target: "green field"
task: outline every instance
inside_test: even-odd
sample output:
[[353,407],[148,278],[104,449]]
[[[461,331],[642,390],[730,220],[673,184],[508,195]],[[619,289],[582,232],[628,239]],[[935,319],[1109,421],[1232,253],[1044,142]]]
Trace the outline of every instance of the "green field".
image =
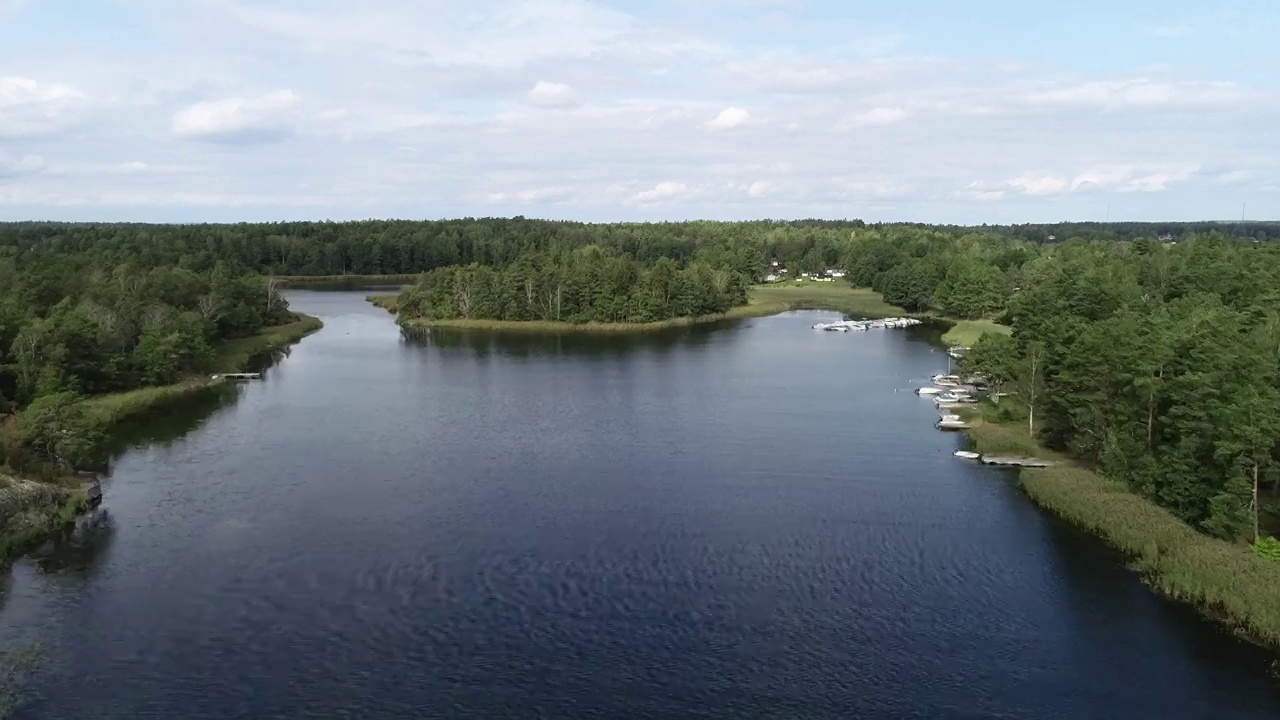
[[974,345],[983,334],[989,332],[1010,335],[1011,327],[988,320],[955,320],[953,326],[942,336],[942,340],[947,346],[952,347],[960,346],[967,347]]
[[[753,286],[749,292],[749,307],[754,306],[761,310],[769,309],[773,312],[782,312],[787,310],[816,309],[834,310],[856,317],[875,318],[905,316],[909,314],[901,308],[886,303],[880,294],[867,288],[854,288],[843,282],[820,283],[806,282],[801,284],[787,283]],[[763,311],[755,314],[771,314]]]

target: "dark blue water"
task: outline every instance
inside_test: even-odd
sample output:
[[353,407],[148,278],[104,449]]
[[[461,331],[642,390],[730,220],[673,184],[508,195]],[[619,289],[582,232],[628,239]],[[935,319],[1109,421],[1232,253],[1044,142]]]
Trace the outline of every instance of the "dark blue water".
[[824,314],[802,313],[643,337],[598,338],[442,333],[405,341],[389,317],[351,293],[294,292],[294,307],[323,317],[327,328],[301,343],[260,382],[185,407],[142,431],[153,438],[120,455],[105,489],[105,508],[71,539],[16,566],[3,590],[0,637],[6,646],[38,641],[46,656],[19,718],[113,718],[1271,718],[1280,716],[1280,685],[1267,676],[1268,657],[1153,596],[1103,546],[1043,516],[1004,475],[951,457],[961,439],[932,429],[933,405],[906,391],[946,363],[922,332],[816,333],[808,327]]

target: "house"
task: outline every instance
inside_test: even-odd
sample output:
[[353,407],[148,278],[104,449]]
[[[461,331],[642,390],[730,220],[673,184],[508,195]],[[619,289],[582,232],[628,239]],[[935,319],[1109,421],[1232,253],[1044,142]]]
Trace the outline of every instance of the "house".
[[764,279],[766,283],[772,283],[777,282],[782,279],[780,275],[773,273],[769,273],[771,274],[766,275]]

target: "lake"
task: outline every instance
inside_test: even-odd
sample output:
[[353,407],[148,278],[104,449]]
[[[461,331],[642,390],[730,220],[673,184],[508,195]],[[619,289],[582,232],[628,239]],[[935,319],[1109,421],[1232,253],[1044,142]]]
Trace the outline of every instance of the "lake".
[[1280,712],[1280,683],[1268,676],[1269,656],[1148,592],[1113,552],[1034,508],[1009,474],[955,459],[964,438],[934,430],[935,409],[909,391],[947,363],[928,329],[821,334],[809,327],[833,314],[806,312],[641,336],[544,336],[435,331],[410,340],[359,292],[288,292],[292,306],[327,323],[257,381],[183,407],[136,430],[104,483],[105,505],[69,538],[16,565],[0,590],[0,643],[39,643],[45,662],[28,687],[24,718],[806,718],[1275,718]]

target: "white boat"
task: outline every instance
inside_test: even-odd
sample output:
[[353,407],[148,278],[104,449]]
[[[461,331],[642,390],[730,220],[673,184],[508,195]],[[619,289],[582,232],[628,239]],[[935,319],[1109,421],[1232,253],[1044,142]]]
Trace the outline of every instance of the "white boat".
[[973,460],[977,460],[981,458],[980,453],[969,451],[960,450],[954,452],[954,456],[959,458]]
[[916,389],[916,393],[923,396],[938,395],[945,392],[943,389],[935,387],[920,387]]

